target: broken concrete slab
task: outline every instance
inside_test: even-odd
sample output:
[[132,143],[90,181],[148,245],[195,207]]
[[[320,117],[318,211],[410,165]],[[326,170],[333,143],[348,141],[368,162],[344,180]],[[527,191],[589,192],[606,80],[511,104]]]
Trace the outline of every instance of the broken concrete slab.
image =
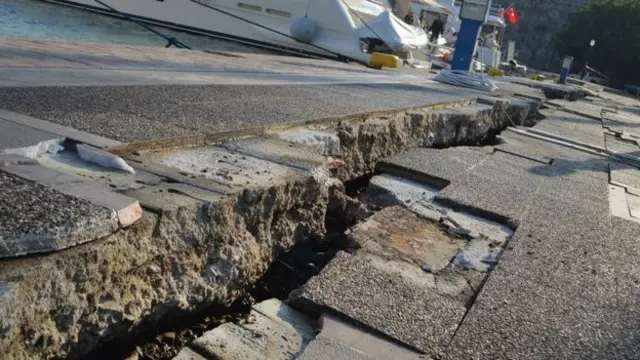
[[172,360],[209,360],[190,348],[186,347],[181,350]]
[[610,182],[615,185],[623,187],[629,192],[640,196],[640,169],[637,168],[630,165],[614,161],[610,162]]
[[143,170],[137,169],[135,175],[120,171],[115,171],[96,164],[89,163],[79,158],[77,153],[69,151],[63,151],[56,154],[45,154],[39,157],[37,161],[44,166],[67,174],[79,177],[88,182],[100,187],[116,192],[139,189],[146,186],[152,186],[160,184],[166,181],[166,179]]
[[[412,350],[392,341],[361,326],[331,313],[323,313],[320,320],[322,324],[321,332],[306,348],[301,359],[350,359],[355,358],[359,359],[382,360],[392,359],[396,360],[411,360],[426,359],[425,355]],[[325,346],[329,352],[321,352],[321,346]],[[330,353],[334,357],[327,357]]]
[[240,360],[248,359],[265,360],[270,360],[269,354],[267,340],[263,333],[256,331],[250,330],[232,323],[227,323],[207,332],[200,337],[193,341],[190,347],[194,348],[199,354],[204,354],[206,359],[217,359]]
[[360,351],[348,346],[341,342],[333,338],[325,337],[320,335],[315,339],[306,347],[304,353],[297,359],[302,360],[332,360],[339,359],[362,360],[373,360],[375,359]]
[[146,154],[145,158],[164,166],[167,166],[187,175],[208,180],[228,188],[229,193],[238,192],[245,188],[263,186],[276,183],[284,183],[290,180],[302,178],[305,171],[240,153],[234,152],[221,147],[213,146],[181,149]]
[[640,157],[640,147],[636,141],[625,140],[620,137],[612,136],[606,133],[605,137],[606,149],[609,151],[634,157]]
[[30,158],[25,157],[21,155],[13,154],[0,154],[0,167],[12,165],[33,165],[38,163],[38,161]]
[[107,236],[118,228],[118,219],[114,211],[103,206],[95,204],[81,198],[69,195],[51,188],[22,178],[11,173],[0,170],[0,186],[3,190],[0,205],[0,258],[7,258],[30,254],[50,252],[60,250]]
[[455,147],[442,150],[427,148],[417,148],[397,156],[386,159],[378,165],[378,169],[383,172],[393,175],[402,177],[440,188],[445,187],[449,183],[475,166],[483,161],[491,151],[480,148]]
[[313,278],[298,291],[291,294],[291,298],[297,306],[313,310],[329,309],[344,315],[414,348],[425,352],[435,357],[443,351],[465,313],[465,307],[456,300],[440,295],[429,289],[424,289],[408,283],[401,277],[378,269],[359,257],[339,252],[335,258],[327,265],[319,275]]
[[498,152],[488,157],[485,161],[454,181],[438,194],[436,201],[452,208],[460,208],[477,215],[516,228],[520,218],[542,183],[542,177],[533,172],[536,168],[544,165],[534,161],[504,153]]
[[640,219],[640,196],[628,193],[626,194],[629,208],[630,215],[636,219]]
[[544,119],[534,126],[533,129],[547,132],[562,137],[571,139],[580,143],[585,143],[603,150],[605,146],[602,124],[601,121],[588,118],[560,111],[557,111],[550,116]]
[[271,137],[258,137],[229,142],[220,145],[220,147],[227,149],[235,153],[245,155],[283,165],[308,171],[321,166],[325,163],[326,159],[322,152],[317,150],[312,147],[291,142],[287,142]]
[[410,205],[425,199],[430,200],[437,194],[438,190],[430,186],[400,177],[387,174],[382,174],[372,177],[367,188],[367,196],[373,199],[374,201],[382,206],[405,204]]
[[19,124],[9,121],[4,120],[0,118],[0,127],[2,131],[0,134],[0,153],[9,149],[22,149],[37,146],[38,144],[52,141],[56,142],[60,142],[64,140],[64,138],[57,135]]
[[55,134],[59,138],[73,139],[79,142],[88,144],[100,148],[114,146],[122,144],[117,141],[93,134],[57,124],[25,115],[3,109],[0,109],[0,119],[5,121],[12,122],[20,126],[27,127],[51,134]]
[[341,149],[339,137],[331,133],[317,130],[307,129],[292,129],[282,132],[278,132],[275,136],[285,141],[295,144],[301,144],[313,148],[321,154],[329,156],[330,155],[337,156],[341,155]]
[[388,261],[412,263],[417,269],[426,266],[434,273],[444,269],[459,250],[464,245],[462,240],[447,234],[440,229],[438,224],[422,219],[403,207],[393,206],[382,210],[364,222],[356,226],[348,232],[347,236],[360,246],[362,251],[376,255]]
[[624,219],[631,220],[631,216],[627,197],[626,188],[614,185],[609,185],[609,205],[611,214]]
[[236,360],[253,359],[293,359],[299,357],[309,342],[313,339],[314,321],[276,299],[271,299],[254,306],[244,321],[240,324],[227,323],[207,332],[197,339],[189,346],[192,350],[183,350],[178,358],[187,356],[194,351],[206,359],[223,359]]
[[546,141],[541,138],[536,138],[512,131],[503,131],[498,138],[502,143],[495,146],[496,150],[526,158],[543,163],[549,164],[555,160],[561,160],[566,163],[575,165],[575,167],[582,167],[603,159],[603,157],[552,142]]
[[83,199],[97,205],[105,207],[115,212],[121,227],[126,227],[142,217],[143,212],[137,200],[123,195],[106,190],[89,183],[78,177],[65,174],[38,164],[26,164],[24,165],[12,165],[3,167],[4,171],[9,172],[13,174],[49,187],[66,194]]

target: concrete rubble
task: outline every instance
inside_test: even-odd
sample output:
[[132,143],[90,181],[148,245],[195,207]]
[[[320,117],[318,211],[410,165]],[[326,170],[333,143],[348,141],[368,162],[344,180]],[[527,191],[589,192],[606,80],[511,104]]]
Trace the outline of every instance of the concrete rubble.
[[[632,358],[638,354],[628,334],[635,327],[637,281],[633,261],[640,204],[637,145],[638,104],[606,93],[585,107],[560,99],[544,108],[545,96],[529,82],[502,80],[507,85],[493,97],[396,74],[361,73],[348,84],[336,84],[327,79],[350,72],[343,67],[317,74],[326,83],[302,84],[306,73],[296,66],[286,84],[220,84],[218,78],[198,87],[177,74],[174,83],[133,72],[139,84],[101,86],[99,80],[109,76],[98,66],[99,56],[88,57],[77,46],[63,44],[70,57],[85,58],[88,80],[57,88],[18,86],[10,81],[0,88],[0,121],[17,125],[25,134],[19,142],[4,140],[7,134],[0,134],[0,181],[5,188],[0,217],[0,346],[7,358],[80,358],[103,345],[132,338],[167,319],[216,305],[228,305],[248,291],[278,257],[296,244],[322,242],[327,215],[348,216],[347,245],[315,276],[283,302],[274,299],[255,304],[244,320],[210,329],[182,350],[175,359],[324,359],[328,358],[389,359],[527,358],[527,354],[576,358],[591,353]],[[118,155],[135,173],[106,168],[78,156],[78,145]],[[536,82],[548,94],[571,100],[585,95],[577,88]],[[375,174],[358,199],[346,195],[346,182]],[[127,48],[114,48],[110,65],[117,69],[130,54],[142,68],[146,63]],[[196,57],[208,71],[232,63],[214,56],[213,60]],[[13,51],[20,46],[46,53],[38,44],[5,42],[0,47]],[[166,64],[180,70],[179,56],[163,50],[149,57],[169,56]],[[247,94],[256,102],[246,113],[238,99]],[[41,144],[55,139],[61,148],[50,151]],[[263,70],[281,63],[267,56]],[[209,114],[220,107],[220,122],[213,121]],[[269,98],[279,98],[282,104],[270,108]],[[50,61],[61,62],[58,48]],[[24,72],[48,72],[36,66]],[[24,206],[11,199],[31,199]],[[246,68],[256,65],[244,58]],[[0,57],[0,65],[12,62]]]

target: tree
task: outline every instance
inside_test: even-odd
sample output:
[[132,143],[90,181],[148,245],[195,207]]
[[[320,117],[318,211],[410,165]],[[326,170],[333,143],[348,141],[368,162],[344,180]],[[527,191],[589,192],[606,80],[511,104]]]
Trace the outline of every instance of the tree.
[[[592,0],[583,10],[574,16],[566,30],[560,34],[557,40],[557,49],[562,54],[574,56],[574,69],[580,68],[586,63],[609,76],[613,86],[620,87],[626,84],[640,84],[640,0]],[[590,48],[589,43],[592,39],[596,41],[595,47]]]

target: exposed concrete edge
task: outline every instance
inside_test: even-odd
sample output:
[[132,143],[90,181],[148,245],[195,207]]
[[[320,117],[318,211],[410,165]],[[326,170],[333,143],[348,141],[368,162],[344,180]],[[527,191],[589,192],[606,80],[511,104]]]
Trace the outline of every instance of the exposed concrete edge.
[[552,143],[563,146],[568,147],[580,151],[595,155],[605,157],[609,157],[606,153],[604,154],[581,146],[566,142],[558,140],[526,131],[518,129],[512,128],[511,127],[507,130],[515,132],[522,135],[534,138]]
[[384,162],[380,162],[376,167],[376,172],[382,172],[394,176],[406,179],[430,186],[433,186],[440,190],[451,184],[449,180],[430,175],[420,171],[415,170],[396,164]]
[[116,144],[103,149],[106,151],[119,155],[141,151],[182,147],[192,147],[218,143],[224,141],[247,137],[263,135],[272,132],[283,131],[298,127],[313,126],[328,126],[343,122],[362,121],[372,117],[377,117],[390,116],[402,112],[409,112],[435,110],[454,107],[461,107],[475,103],[477,100],[477,96],[471,96],[453,101],[430,104],[415,107],[392,109],[380,111],[358,113],[344,116],[332,117],[280,124],[268,125],[194,135],[173,137],[138,141],[125,144]]
[[508,227],[512,230],[516,231],[520,224],[519,220],[508,217],[483,209],[466,204],[460,203],[451,199],[446,198],[436,194],[434,201],[457,212],[465,212],[503,225]]
[[581,116],[592,119],[593,120],[602,121],[601,117],[595,116],[592,115],[584,112],[567,108],[565,106],[559,105],[555,105],[558,111],[566,112],[575,115]]
[[496,148],[496,152],[502,152],[511,155],[530,160],[539,163],[546,165],[551,165],[552,161],[552,160],[545,161],[541,161],[540,159],[533,156],[529,156],[526,154],[501,148]]
[[593,151],[606,153],[608,151],[604,148],[600,147],[569,138],[564,136],[557,135],[552,133],[540,130],[533,128],[528,128],[524,129],[517,129],[519,130],[523,130],[531,133],[550,138],[572,144],[585,148],[593,150]]
[[9,111],[8,110],[0,109],[0,118],[4,120],[50,133],[64,138],[68,138],[100,148],[104,148],[119,145],[123,143],[100,136],[53,123],[48,121]]

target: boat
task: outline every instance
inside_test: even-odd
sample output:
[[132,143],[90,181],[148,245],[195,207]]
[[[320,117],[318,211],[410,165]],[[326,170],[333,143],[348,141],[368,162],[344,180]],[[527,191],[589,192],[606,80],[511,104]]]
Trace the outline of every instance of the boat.
[[394,15],[387,1],[364,0],[193,0],[41,0],[85,9],[111,15],[123,16],[149,24],[165,26],[175,29],[192,32],[293,53],[355,61],[369,65],[373,52],[385,52],[405,58],[412,52],[425,47],[428,42],[426,34],[422,29],[409,25]]

